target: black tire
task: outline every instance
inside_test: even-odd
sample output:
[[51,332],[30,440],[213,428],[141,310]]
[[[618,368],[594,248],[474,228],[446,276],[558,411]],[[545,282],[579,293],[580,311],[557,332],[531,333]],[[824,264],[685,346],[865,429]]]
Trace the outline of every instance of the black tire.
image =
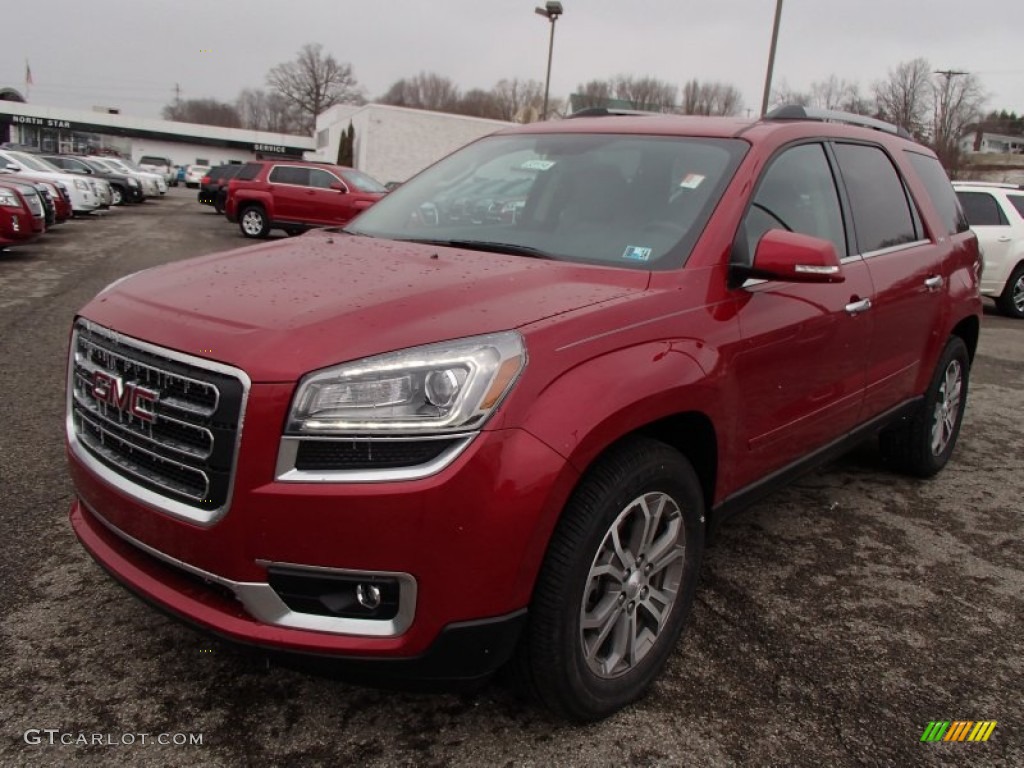
[[263,208],[258,205],[250,205],[245,207],[240,211],[238,219],[240,229],[243,235],[249,238],[265,238],[269,236],[270,228],[270,223]]
[[[883,458],[897,470],[910,475],[925,478],[935,475],[946,465],[955,447],[967,400],[970,365],[969,352],[961,337],[953,336],[949,340],[937,364],[923,403],[914,413],[880,434],[880,445]],[[954,392],[952,380],[959,379],[959,389],[954,413],[949,417],[950,400],[946,392]]]
[[306,230],[303,228],[290,227],[285,229],[287,236],[292,237],[297,236],[303,234]]
[[214,197],[213,204],[215,211],[218,215],[224,215],[224,204],[225,200],[223,196],[218,194]]
[[996,301],[998,307],[1003,314],[1018,319],[1024,319],[1024,262],[1015,268],[1006,283],[1003,291]]
[[[514,685],[522,692],[569,720],[585,722],[604,718],[641,697],[663,669],[678,640],[691,607],[704,543],[703,493],[697,477],[688,461],[671,447],[649,438],[631,438],[610,449],[587,473],[567,505],[553,535],[535,587],[527,625],[509,669]],[[661,510],[647,546],[636,519],[650,520],[645,511],[659,506]],[[615,653],[621,630],[633,640],[636,659]],[[585,631],[583,617],[590,611],[596,625]],[[650,607],[667,604],[659,623]],[[612,527],[626,543],[613,547]],[[620,575],[598,574],[604,568],[618,570]],[[651,562],[644,563],[643,552],[652,554]],[[641,631],[632,630],[639,622]]]
[[111,185],[111,206],[121,206],[126,204],[127,199],[127,195],[124,189],[117,185]]

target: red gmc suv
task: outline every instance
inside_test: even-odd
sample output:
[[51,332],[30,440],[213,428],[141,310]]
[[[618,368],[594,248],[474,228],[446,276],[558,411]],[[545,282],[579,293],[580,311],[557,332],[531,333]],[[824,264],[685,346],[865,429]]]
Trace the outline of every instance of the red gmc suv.
[[[690,610],[705,539],[729,514],[858,442],[875,437],[892,466],[922,477],[937,473],[951,457],[960,427],[981,315],[978,245],[935,154],[880,122],[789,107],[762,120],[607,115],[512,127],[465,147],[398,188],[346,227],[154,268],[112,284],[78,314],[71,333],[67,396],[67,451],[77,494],[69,515],[76,534],[93,557],[123,584],[168,613],[228,639],[276,651],[333,657],[378,675],[475,679],[506,665],[519,686],[556,712],[577,721],[603,717],[643,695],[670,657]],[[490,210],[495,200],[514,204],[514,216],[451,213]]]
[[387,194],[386,188],[370,176],[355,169],[333,165],[284,160],[249,162],[229,181],[224,211],[229,220],[238,223],[243,235],[252,238],[266,238],[272,229],[282,229],[292,236],[312,227],[344,224]]

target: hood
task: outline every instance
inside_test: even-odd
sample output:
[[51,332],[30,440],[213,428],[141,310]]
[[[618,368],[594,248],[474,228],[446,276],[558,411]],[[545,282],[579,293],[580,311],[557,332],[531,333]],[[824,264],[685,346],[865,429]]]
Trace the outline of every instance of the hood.
[[311,370],[401,348],[509,329],[647,288],[649,272],[586,265],[353,236],[321,230],[300,237],[166,265],[130,277],[97,296],[80,314],[129,336],[240,367],[256,382],[292,381]]

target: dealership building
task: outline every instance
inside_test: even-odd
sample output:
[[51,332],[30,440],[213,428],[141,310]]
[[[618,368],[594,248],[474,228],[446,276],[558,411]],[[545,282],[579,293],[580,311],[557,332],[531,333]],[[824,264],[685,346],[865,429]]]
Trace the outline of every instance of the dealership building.
[[0,141],[53,153],[103,154],[116,153],[136,160],[145,155],[169,158],[173,165],[216,165],[233,162],[242,162],[263,157],[289,157],[299,159],[314,148],[313,138],[308,137],[169,121],[124,115],[108,110],[75,110],[0,99]]

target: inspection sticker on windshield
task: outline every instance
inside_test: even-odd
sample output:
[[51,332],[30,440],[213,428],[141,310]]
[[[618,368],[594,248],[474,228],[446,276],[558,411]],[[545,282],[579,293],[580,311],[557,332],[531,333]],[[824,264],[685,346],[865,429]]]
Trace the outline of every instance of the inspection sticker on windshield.
[[524,162],[519,168],[523,170],[533,170],[544,171],[549,169],[556,163],[553,161],[537,159],[533,159]]
[[706,177],[704,175],[693,173],[688,173],[682,180],[679,185],[681,188],[695,189],[699,187]]
[[623,254],[622,258],[630,260],[642,261],[647,262],[652,254],[652,249],[648,247],[633,246],[627,246]]

